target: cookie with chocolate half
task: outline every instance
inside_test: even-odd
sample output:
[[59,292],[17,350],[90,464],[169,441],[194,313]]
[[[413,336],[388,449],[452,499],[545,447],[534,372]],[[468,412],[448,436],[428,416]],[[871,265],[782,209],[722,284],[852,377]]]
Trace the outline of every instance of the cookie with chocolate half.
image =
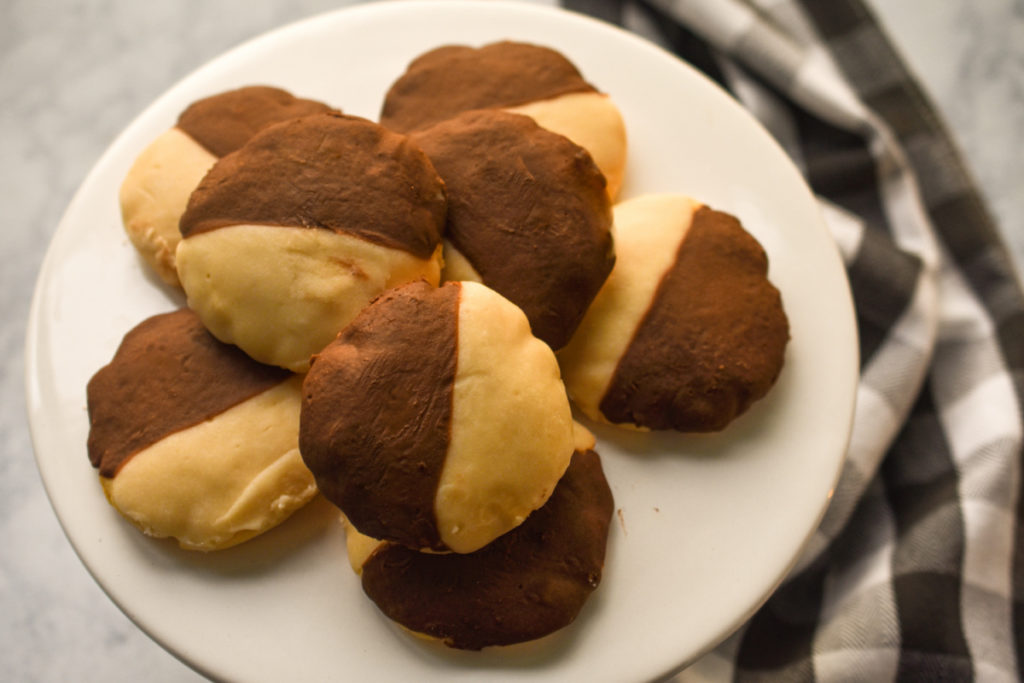
[[564,55],[548,47],[519,42],[503,41],[476,48],[458,45],[442,46],[421,55],[409,64],[405,73],[394,82],[386,95],[380,119],[383,125],[401,132],[424,129],[467,110],[489,108],[506,109],[530,116],[545,128],[564,135],[588,150],[607,179],[607,190],[610,197],[615,197],[621,185],[626,162],[626,134],[622,116],[610,97],[586,82],[577,68]]
[[573,453],[573,428],[569,404],[552,350],[532,335],[523,311],[493,291],[477,283],[446,283],[438,289],[420,281],[387,292],[365,309],[314,360],[304,382],[299,447],[322,492],[363,533],[418,549],[473,552],[520,523],[549,497]]
[[781,370],[790,333],[779,290],[769,281],[767,256],[759,243],[730,215],[712,209],[692,199],[674,195],[648,195],[615,206],[616,266],[570,343],[558,355],[570,396],[579,408],[592,419],[644,428],[700,432],[721,430],[771,389]]
[[529,516],[524,523],[479,550],[469,554],[422,553],[403,546],[366,537],[347,525],[349,560],[359,574],[364,592],[385,615],[413,633],[442,640],[449,647],[472,650],[525,642],[546,636],[572,623],[602,578],[609,527],[614,502],[597,454],[592,450],[574,452],[567,470],[545,505]]
[[441,265],[441,231],[445,221],[446,201],[442,181],[423,152],[406,137],[359,117],[324,114],[290,120],[262,130],[238,150],[217,161],[192,194],[180,224],[182,239],[177,248],[177,269],[189,303],[217,339],[237,345],[256,360],[301,372],[307,368],[310,356],[325,346],[365,305],[388,288],[420,278],[438,284]]
[[603,189],[605,181],[586,150],[564,137],[540,127],[528,117],[497,110],[468,111],[411,136],[428,155],[447,186],[449,205],[445,236],[445,279],[481,281],[523,309],[530,321],[534,334],[556,350],[566,343],[611,270],[615,259],[611,228],[611,206]]
[[86,389],[89,418],[88,454],[110,503],[134,525],[150,536],[175,538],[185,549],[212,550],[235,545],[279,524],[316,494],[315,484],[298,451],[298,428],[302,379],[282,369],[259,364],[234,347],[220,343],[208,333],[193,312],[183,309],[150,317],[127,333],[111,361],[91,378]]
[[119,199],[124,227],[129,238],[143,259],[163,281],[172,286],[179,286],[175,263],[175,249],[180,238],[179,221],[192,191],[217,159],[239,148],[255,133],[274,123],[301,116],[332,111],[328,105],[313,100],[298,98],[279,88],[263,86],[250,86],[213,95],[194,102],[181,113],[175,125],[154,139],[137,157],[121,185]]

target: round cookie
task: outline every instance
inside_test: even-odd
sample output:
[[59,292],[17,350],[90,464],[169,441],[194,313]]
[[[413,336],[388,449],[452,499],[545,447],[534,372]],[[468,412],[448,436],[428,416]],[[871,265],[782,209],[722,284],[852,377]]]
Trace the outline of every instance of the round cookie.
[[119,199],[124,227],[129,238],[143,259],[166,284],[180,286],[175,265],[175,249],[180,238],[179,221],[192,191],[216,160],[242,146],[252,135],[271,124],[300,116],[331,111],[326,104],[296,97],[278,88],[263,86],[250,86],[214,95],[194,102],[181,113],[175,125],[153,140],[137,157],[121,185]]
[[304,372],[311,356],[321,349],[371,300],[390,287],[421,278],[437,284],[440,276],[441,238],[446,206],[443,184],[425,154],[406,137],[359,117],[325,114],[294,119],[268,127],[236,151],[219,160],[195,189],[180,223],[182,239],[177,248],[177,269],[190,305],[217,338],[237,345],[258,361]]
[[570,624],[601,581],[610,521],[614,502],[598,456],[593,450],[575,451],[568,468],[548,501],[522,524],[476,552],[466,555],[423,553],[397,544],[370,539],[347,525],[349,561],[360,576],[363,590],[385,615],[413,633],[439,639],[452,648],[474,650],[529,641],[546,636]]
[[575,404],[590,418],[612,423],[643,428],[700,432],[719,431],[769,391],[780,373],[789,336],[787,320],[779,292],[767,279],[768,261],[762,246],[732,217],[681,195],[649,195],[624,202],[614,207],[617,264],[570,343],[558,354],[567,388]]
[[127,333],[111,361],[91,378],[87,388],[89,420],[88,454],[110,503],[133,524],[150,536],[175,538],[186,549],[211,550],[233,546],[279,524],[316,494],[315,484],[298,451],[298,426],[301,396],[301,378],[279,368],[258,364],[236,348],[213,339],[192,311],[183,309],[147,319]]
[[473,552],[519,524],[547,500],[574,452],[571,411],[552,350],[532,335],[523,312],[496,293],[477,283],[447,283],[438,289],[420,281],[391,290],[368,307],[315,358],[304,382],[299,448],[320,489],[362,533],[418,549],[449,550],[461,553]]
[[535,335],[557,350],[568,341],[583,315],[610,272],[615,259],[611,228],[611,206],[603,190],[604,180],[586,151],[566,138],[541,128],[528,117],[497,110],[475,110],[458,115],[410,137],[426,152],[446,184],[449,206],[445,237],[445,279],[479,280],[524,309]]
[[565,136],[587,149],[607,179],[607,193],[614,199],[622,183],[626,160],[626,133],[622,116],[610,97],[597,91],[565,56],[547,47],[520,42],[502,41],[477,48],[457,45],[442,46],[423,54],[409,64],[406,71],[389,89],[382,107],[381,124],[400,132],[418,131],[471,109],[493,108],[506,109],[529,116],[545,128]]

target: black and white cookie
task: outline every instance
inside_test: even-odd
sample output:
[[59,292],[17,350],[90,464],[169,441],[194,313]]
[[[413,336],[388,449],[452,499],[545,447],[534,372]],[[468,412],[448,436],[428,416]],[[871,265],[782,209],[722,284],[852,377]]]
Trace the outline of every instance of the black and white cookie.
[[315,484],[298,451],[298,428],[301,394],[301,378],[279,368],[258,364],[236,348],[219,342],[208,333],[193,312],[183,309],[147,319],[128,332],[110,363],[98,371],[88,383],[87,394],[90,428],[87,451],[108,499],[123,516],[149,536],[174,538],[186,549],[213,550],[238,544],[282,522],[316,494]]
[[442,181],[423,152],[406,137],[359,117],[324,114],[290,120],[264,129],[236,151],[219,160],[195,189],[180,223],[182,239],[177,248],[177,269],[189,303],[217,339],[237,345],[256,360],[301,372],[307,368],[311,355],[319,351],[369,302],[390,287],[422,278],[437,285],[441,266],[441,234],[447,209]]
[[570,343],[558,354],[569,393],[578,407],[592,419],[644,428],[702,432],[721,430],[770,390],[782,368],[790,330],[779,292],[769,280],[766,252],[734,217],[686,197],[674,195],[650,195],[623,202],[615,207],[616,266]]
[[419,549],[473,552],[518,525],[547,500],[565,470],[574,449],[571,411],[553,351],[531,334],[527,320],[517,307],[481,284],[447,283],[438,288],[414,282],[387,292],[365,310],[315,358],[304,383],[299,448],[325,497],[339,507],[360,533]]

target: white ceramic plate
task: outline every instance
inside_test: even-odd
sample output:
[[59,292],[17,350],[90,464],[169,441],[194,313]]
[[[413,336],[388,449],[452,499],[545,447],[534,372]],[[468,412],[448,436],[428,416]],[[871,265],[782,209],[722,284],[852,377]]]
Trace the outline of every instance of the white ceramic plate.
[[[785,575],[822,515],[841,465],[850,427],[857,370],[856,335],[849,292],[840,260],[807,187],[784,154],[747,112],[695,70],[629,33],[573,14],[532,5],[443,2],[367,4],[294,24],[232,50],[182,81],[154,103],[118,138],[93,169],[66,212],[43,264],[31,313],[27,343],[28,402],[39,469],[59,519],[84,564],[122,610],[164,647],[209,677],[249,681],[322,680],[644,680],[669,674],[719,642],[751,615]],[[416,54],[446,42],[481,43],[508,38],[547,44],[564,52],[592,82],[615,98],[627,121],[630,149],[624,197],[658,191],[685,192],[739,216],[769,252],[772,279],[781,290],[793,331],[785,368],[771,395],[719,435],[698,437],[595,430],[616,504],[603,583],[572,626],[544,640],[499,651],[457,652],[407,636],[388,622],[364,596],[346,561],[343,535],[331,506],[319,500],[277,530],[234,549],[208,555],[181,552],[172,542],[144,538],[108,505],[86,455],[85,383],[110,358],[124,333],[152,313],[173,309],[183,302],[147,274],[121,230],[116,196],[119,184],[136,154],[196,98],[250,83],[274,84],[374,119],[387,88]]]

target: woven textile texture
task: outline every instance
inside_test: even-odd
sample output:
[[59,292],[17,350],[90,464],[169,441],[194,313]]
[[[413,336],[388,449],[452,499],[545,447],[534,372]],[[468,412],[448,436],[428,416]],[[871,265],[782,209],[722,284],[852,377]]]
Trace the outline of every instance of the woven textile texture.
[[761,121],[795,161],[820,201],[828,225],[843,254],[854,297],[860,338],[861,368],[853,433],[846,463],[830,509],[798,565],[778,591],[734,636],[678,676],[678,680],[799,681],[1013,681],[1023,679],[1024,547],[1021,463],[1024,384],[1024,297],[995,228],[941,121],[865,6],[857,0],[563,0],[564,7],[613,22],[653,40],[717,81]]

